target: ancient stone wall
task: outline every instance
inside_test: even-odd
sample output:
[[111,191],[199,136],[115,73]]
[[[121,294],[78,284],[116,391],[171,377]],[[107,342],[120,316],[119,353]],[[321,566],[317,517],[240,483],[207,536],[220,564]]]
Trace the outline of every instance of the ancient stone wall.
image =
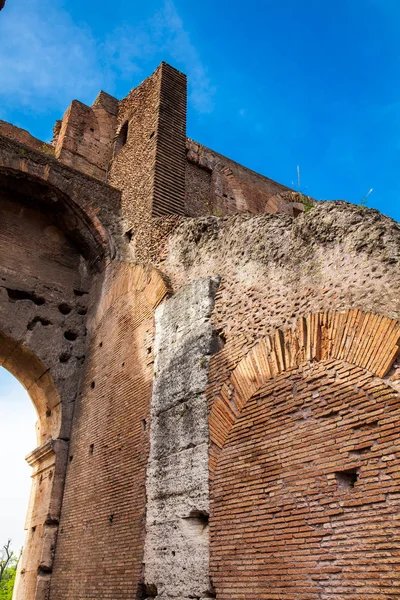
[[152,268],[146,270],[123,263],[113,262],[98,279],[92,290],[88,324],[88,333],[90,341],[84,374],[76,407],[69,453],[67,474],[50,598],[56,600],[70,600],[81,597],[101,598],[110,600],[141,597],[143,577],[142,571],[146,499],[145,486],[146,469],[149,447],[149,417],[153,363],[153,311],[168,291],[163,280]]
[[197,217],[205,215],[214,215],[219,216],[236,214],[241,212],[258,213],[282,213],[292,215],[296,215],[304,210],[304,201],[311,202],[308,198],[231,160],[192,140],[188,139],[186,145],[187,158],[186,173],[186,189],[185,212],[188,216]]
[[138,228],[142,229],[144,236],[151,236],[152,226],[152,217],[169,213],[184,214],[185,176],[186,106],[186,77],[163,62],[155,72],[121,101],[118,117],[118,126],[113,158],[108,181],[122,191],[122,208],[127,243],[131,242],[128,255],[134,258],[137,242],[140,250],[140,241],[136,235]]
[[[242,598],[250,593],[256,598],[296,598],[295,585],[304,598],[317,598],[332,592],[364,600],[381,590],[389,590],[378,597],[393,597],[392,580],[385,581],[386,557],[395,565],[395,546],[390,545],[391,536],[398,537],[397,530],[389,530],[389,537],[374,536],[374,514],[378,520],[392,519],[398,502],[392,475],[389,481],[383,456],[395,461],[391,412],[398,402],[398,391],[379,378],[385,377],[400,349],[397,321],[400,317],[399,290],[400,229],[396,223],[380,214],[342,203],[321,204],[295,219],[282,216],[211,218],[183,221],[169,238],[168,250],[160,262],[176,291],[207,273],[222,276],[211,321],[226,345],[211,358],[207,395],[209,404],[211,501],[211,576],[218,598]],[[232,389],[231,375],[258,340],[278,328],[292,327],[296,320],[314,311],[338,310],[340,314],[353,307],[373,314],[363,322],[355,313],[351,320],[358,334],[349,332],[342,338],[347,350],[350,339],[361,356],[366,352],[365,372],[354,366],[356,352],[341,355],[341,361],[328,367],[314,367],[315,353],[309,354],[306,370],[290,371],[281,390],[280,378],[273,380],[264,399],[258,395],[246,405],[239,404],[239,388]],[[363,551],[370,557],[375,579],[370,587],[363,583]],[[357,469],[361,478],[352,492],[342,490]],[[252,367],[242,371],[251,388],[256,380]],[[307,441],[302,434],[303,421],[316,434]],[[357,509],[363,511],[361,534],[354,520]],[[388,482],[387,494],[376,495],[382,478]],[[391,344],[386,363],[380,353],[385,344]],[[356,537],[358,543],[350,547],[340,540]],[[338,445],[330,447],[328,441],[333,430]],[[390,411],[388,421],[376,419],[376,415]],[[375,552],[375,544],[382,544],[383,555]],[[384,436],[382,446],[376,445],[377,436]],[[291,506],[286,490],[296,498]],[[302,467],[305,455],[314,457]],[[368,424],[373,415],[375,420],[370,432]],[[321,448],[327,446],[326,464]],[[272,501],[277,510],[267,511]],[[269,475],[268,464],[276,465]],[[364,332],[367,342],[357,337]]]
[[4,121],[0,120],[0,135],[16,141],[21,143],[33,149],[42,151],[50,155],[54,155],[54,149],[51,145],[44,142],[33,136],[27,131]]
[[76,100],[72,102],[61,121],[56,123],[53,141],[55,155],[61,162],[78,170],[106,182],[113,146],[113,141],[117,123],[118,103],[116,99],[102,91],[98,96],[91,108]]
[[1,348],[1,364],[13,373],[28,390],[38,413],[38,450],[34,449],[28,459],[33,468],[31,500],[26,523],[27,534],[24,553],[20,567],[19,598],[34,598],[38,586],[48,587],[48,574],[51,570],[63,487],[67,443],[70,433],[72,411],[79,381],[80,370],[85,356],[85,329],[86,295],[89,274],[81,270],[81,256],[62,231],[40,212],[4,192],[0,192],[0,279],[0,298],[2,309],[0,313],[0,330],[3,334]]
[[292,600],[292,599],[349,598],[356,600],[395,598],[398,592],[398,542],[400,533],[397,516],[400,504],[398,450],[396,426],[399,409],[399,394],[371,373],[342,361],[331,360],[321,363],[287,371],[264,386],[247,402],[230,433],[218,463],[213,489],[213,512],[211,523],[212,562],[211,573],[219,599],[242,598],[250,592],[252,598]]
[[224,361],[224,354],[236,348],[235,352],[247,351],[259,337],[267,334],[280,327],[293,324],[297,317],[313,312],[335,309],[357,308],[378,313],[398,320],[400,314],[399,298],[400,276],[398,269],[393,267],[400,261],[400,230],[398,224],[374,210],[367,210],[341,202],[322,203],[294,219],[284,215],[235,216],[227,218],[210,217],[183,220],[170,236],[165,252],[164,247],[156,264],[168,274],[173,290],[178,290],[190,280],[212,274],[221,275],[221,284],[218,291],[213,319],[216,329],[222,332],[228,344],[219,355],[218,361]]
[[63,167],[40,148],[39,152],[0,136],[0,364],[14,374],[27,390],[38,413],[37,435],[38,445],[26,459],[32,468],[32,487],[26,522],[27,536],[19,568],[16,599],[42,600],[48,596],[58,530],[73,410],[86,353],[86,323],[87,299],[93,273],[115,254],[116,249],[96,215],[92,203],[103,209],[104,220],[116,234],[119,225],[112,219],[118,218],[115,201],[119,195],[117,191]]
[[396,445],[399,395],[400,227],[375,211],[340,202],[316,203],[185,138],[186,84],[184,75],[164,63],[121,102],[102,92],[91,108],[74,101],[57,127],[52,148],[19,129],[0,122],[0,358],[28,389],[39,413],[39,446],[28,458],[35,476],[28,517],[29,535],[21,566],[17,600],[133,599],[245,598],[388,600],[396,596],[398,563],[398,449]]
[[152,216],[175,214],[181,215],[185,214],[185,194],[186,142],[186,76],[162,62],[161,73],[158,123],[156,132],[157,138],[157,147],[154,174],[154,196],[152,210]]

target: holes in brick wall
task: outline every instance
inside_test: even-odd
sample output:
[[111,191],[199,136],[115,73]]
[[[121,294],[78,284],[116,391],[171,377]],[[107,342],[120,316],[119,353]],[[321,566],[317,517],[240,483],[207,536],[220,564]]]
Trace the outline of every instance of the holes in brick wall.
[[293,208],[293,217],[295,218],[302,214],[304,211],[298,208],[294,207]]
[[74,341],[77,339],[78,335],[77,333],[71,330],[68,330],[64,332],[64,337],[69,341]]
[[359,469],[355,468],[345,470],[336,472],[335,473],[335,477],[337,482],[337,486],[338,490],[342,490],[344,491],[353,489],[358,479],[358,470]]
[[227,338],[225,333],[222,329],[218,329],[217,332],[223,344],[225,345],[227,341]]
[[83,290],[74,289],[73,292],[75,296],[80,297],[81,297],[88,294],[88,292]]
[[99,345],[100,348],[103,347],[103,342],[100,342]]
[[357,424],[352,428],[355,430],[361,431],[373,429],[377,427],[378,427],[379,423],[378,421],[371,421],[373,422],[365,423],[365,422]]
[[158,594],[158,590],[156,585],[152,583],[148,583],[144,585],[145,598],[146,596],[148,600],[151,600],[152,598],[156,598]]
[[70,455],[68,460],[70,461],[68,462],[72,462],[73,458],[73,455]]
[[95,388],[95,381],[92,381],[90,384],[90,388],[93,389]]
[[89,450],[89,454],[92,455],[93,455],[94,451],[94,443],[90,444]]
[[51,416],[52,412],[50,409],[47,409],[45,414],[47,419],[48,418]]
[[94,132],[94,128],[90,127],[90,132],[94,133],[92,132]]
[[155,131],[154,131],[150,134],[149,139],[152,139],[154,137],[155,133]]
[[211,354],[214,354],[220,351],[224,346],[226,342],[226,337],[222,329],[213,332],[211,343]]
[[65,303],[61,303],[60,305],[59,303],[58,310],[59,310],[61,314],[66,315],[70,313],[72,309],[72,308],[69,304]]
[[68,352],[64,352],[60,354],[59,358],[59,362],[62,363],[66,363],[71,358],[71,354]]
[[113,522],[114,518],[114,514],[113,513],[109,515],[108,520],[110,524]]
[[87,308],[83,306],[78,305],[77,309],[77,313],[80,315],[86,315],[87,313]]
[[27,325],[27,329],[31,331],[34,329],[37,324],[40,324],[45,327],[53,324],[52,323],[51,321],[45,318],[39,316],[35,316]]
[[142,419],[142,425],[143,431],[146,431],[147,427],[147,423],[146,419]]
[[29,292],[21,290],[6,288],[7,293],[8,295],[9,301],[13,302],[23,300],[30,300],[35,304],[39,306],[45,304],[45,299],[37,295],[33,292]]

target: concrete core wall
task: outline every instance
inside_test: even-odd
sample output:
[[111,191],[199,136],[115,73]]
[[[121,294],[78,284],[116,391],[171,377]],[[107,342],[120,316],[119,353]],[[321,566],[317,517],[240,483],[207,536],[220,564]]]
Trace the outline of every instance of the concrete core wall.
[[212,597],[213,592],[209,578],[209,559],[208,518],[209,514],[207,401],[205,394],[210,356],[219,349],[219,341],[210,322],[219,279],[204,278],[194,282],[161,306],[156,312],[156,321],[154,378],[151,408],[150,447],[146,489],[147,497],[145,553],[145,590],[148,595],[162,600],[177,598],[181,600]]

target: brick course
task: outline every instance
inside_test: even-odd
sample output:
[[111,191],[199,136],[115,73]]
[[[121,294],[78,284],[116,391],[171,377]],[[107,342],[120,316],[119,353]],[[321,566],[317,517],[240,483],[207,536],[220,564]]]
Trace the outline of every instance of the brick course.
[[[400,496],[398,477],[400,457],[395,425],[400,415],[400,399],[397,392],[367,371],[340,360],[326,360],[297,369],[289,369],[261,387],[247,402],[231,430],[217,465],[212,493],[212,508],[210,524],[211,546],[211,574],[219,599],[261,598],[265,600],[303,600],[344,598],[381,600],[398,597],[400,568],[398,515]],[[356,473],[354,487],[345,480],[349,473]]]
[[152,269],[145,270],[123,263],[115,263],[106,270],[105,280],[97,283],[97,289],[102,289],[102,299],[89,314],[90,346],[80,393],[75,411],[64,497],[50,599],[59,600],[75,598],[99,598],[110,600],[118,598],[136,598],[141,591],[146,496],[145,491],[145,478],[149,447],[149,412],[153,358],[152,350],[153,328],[153,311],[168,291],[161,277]]

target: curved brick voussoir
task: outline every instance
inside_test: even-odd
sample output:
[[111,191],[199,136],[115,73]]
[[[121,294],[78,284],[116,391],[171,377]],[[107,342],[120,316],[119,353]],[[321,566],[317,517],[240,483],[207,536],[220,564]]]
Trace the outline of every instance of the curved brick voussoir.
[[120,192],[106,184],[62,164],[45,151],[35,150],[0,134],[0,184],[11,192],[25,196],[29,204],[35,203],[50,214],[60,228],[68,232],[81,248],[83,253],[98,270],[103,260],[109,260],[118,255],[122,229],[120,203]]
[[278,330],[273,334],[264,338],[237,364],[230,378],[231,394],[222,392],[215,400],[209,417],[210,427],[210,436],[214,457],[223,446],[236,419],[248,400],[257,392],[264,383],[282,373],[312,362],[333,359],[341,360],[362,368],[382,379],[387,374],[399,353],[400,335],[400,322],[380,315],[353,309],[342,313],[335,311],[316,313],[298,319],[294,327],[283,330]]

